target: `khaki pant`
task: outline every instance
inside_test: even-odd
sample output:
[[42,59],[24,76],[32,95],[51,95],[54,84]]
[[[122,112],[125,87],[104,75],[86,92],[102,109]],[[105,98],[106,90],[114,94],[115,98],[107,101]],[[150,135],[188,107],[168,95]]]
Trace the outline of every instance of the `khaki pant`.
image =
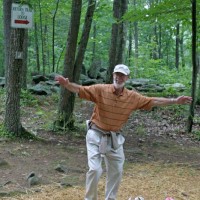
[[99,131],[91,129],[89,129],[87,133],[86,140],[87,150],[88,162],[89,170],[86,175],[86,191],[85,200],[96,200],[98,199],[97,194],[97,189],[99,180],[102,173],[102,159],[104,159],[106,167],[107,176],[106,177],[106,183],[105,200],[116,200],[117,190],[118,192],[119,185],[121,181],[123,169],[124,159],[124,154],[123,147],[124,139],[122,135],[117,135],[120,146],[117,150],[112,149],[111,146],[111,139],[108,135],[107,142],[108,140],[106,152],[103,156],[99,151],[99,147],[101,140],[103,136]]

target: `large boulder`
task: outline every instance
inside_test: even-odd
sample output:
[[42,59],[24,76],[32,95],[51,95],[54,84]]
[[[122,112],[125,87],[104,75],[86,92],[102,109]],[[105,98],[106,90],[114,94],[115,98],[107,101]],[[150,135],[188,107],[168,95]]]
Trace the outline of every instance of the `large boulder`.
[[32,76],[32,81],[36,84],[37,84],[43,81],[43,82],[49,80],[46,76],[40,75],[34,75],[36,76]]
[[38,95],[50,95],[51,93],[50,87],[46,85],[43,83],[44,84],[39,83],[39,84],[29,87],[28,90],[32,93]]
[[51,80],[55,80],[55,77],[59,75],[60,74],[54,72],[52,73],[51,73],[48,75],[47,76],[48,79]]
[[164,86],[166,90],[170,90],[168,89],[172,88],[177,91],[180,92],[184,91],[186,89],[185,85],[184,85],[180,83],[176,83],[172,84],[165,84]]
[[162,92],[166,89],[164,87],[159,85],[153,84],[147,84],[149,85],[145,85],[138,87],[136,87],[137,90],[141,92]]

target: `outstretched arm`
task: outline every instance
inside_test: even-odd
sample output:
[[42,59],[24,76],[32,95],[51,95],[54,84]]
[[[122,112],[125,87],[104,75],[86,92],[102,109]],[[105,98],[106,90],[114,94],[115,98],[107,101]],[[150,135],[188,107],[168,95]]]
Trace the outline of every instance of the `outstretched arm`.
[[60,76],[56,76],[55,79],[57,82],[58,83],[65,88],[70,91],[75,93],[79,93],[80,85],[79,85],[75,83],[71,83],[68,78],[63,78],[65,77],[58,75]]
[[156,98],[157,97],[153,98],[153,106],[163,106],[175,104],[181,104],[179,105],[186,104],[190,104],[192,101],[192,97],[186,96],[180,96],[176,98],[158,98],[160,97]]

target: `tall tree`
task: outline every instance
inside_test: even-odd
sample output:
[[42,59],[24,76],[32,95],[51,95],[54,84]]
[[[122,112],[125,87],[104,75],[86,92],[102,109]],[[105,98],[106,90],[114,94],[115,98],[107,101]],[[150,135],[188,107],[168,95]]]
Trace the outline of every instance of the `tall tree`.
[[21,74],[22,79],[21,83],[21,87],[26,90],[27,88],[27,58],[28,54],[27,56],[28,52],[28,29],[26,29],[24,30],[24,34],[23,49],[23,58],[22,62],[23,60],[22,71],[22,76]]
[[192,131],[193,120],[194,116],[194,110],[196,101],[196,97],[197,79],[198,70],[197,67],[196,46],[197,46],[196,43],[197,40],[196,35],[197,24],[196,17],[196,0],[192,0],[192,10],[191,8],[192,14],[192,63],[193,67],[192,80],[192,93],[191,95],[193,99],[193,101],[190,106],[190,111],[188,119],[187,127],[187,131],[190,132]]
[[10,27],[11,21],[11,10],[12,0],[3,0],[3,6],[4,22],[4,36],[5,56],[4,62],[5,70],[5,76],[7,76],[7,74],[9,59],[10,41],[11,25]]
[[10,40],[10,44],[8,66],[6,79],[7,84],[6,91],[6,101],[5,122],[5,127],[8,132],[13,133],[19,136],[22,132],[22,126],[20,120],[20,97],[22,76],[22,72],[23,60],[21,56],[21,52],[23,52],[24,42],[25,29],[23,29],[15,28],[11,30]]
[[38,31],[38,26],[36,21],[34,24],[34,35],[35,43],[34,41],[35,45],[35,52],[36,62],[36,66],[37,72],[40,72],[40,59],[39,46]]
[[[131,23],[130,28],[131,28],[129,36],[129,66],[131,66],[131,57],[132,47],[134,44],[134,70],[135,68],[134,74],[137,75],[138,64],[139,48],[139,34],[138,25],[138,21],[134,21],[132,27],[132,22],[129,23]],[[137,8],[137,4],[136,0],[133,0],[133,9],[136,10]],[[132,35],[132,31],[131,31],[133,28],[133,36]],[[131,38],[133,37],[133,39]]]
[[186,67],[185,66],[185,62],[184,47],[184,34],[183,36],[184,31],[182,30],[181,29],[180,40],[180,50],[181,64],[182,68]]
[[[70,27],[69,28],[67,41],[65,57],[64,62],[64,66],[63,75],[64,77],[68,77],[70,81],[73,81],[74,77],[73,78],[74,69],[75,57],[77,45],[78,36],[80,23],[81,13],[82,4],[82,0],[74,0],[73,2],[72,0],[71,16]],[[73,126],[73,122],[72,117],[73,106],[74,106],[72,102],[74,102],[75,94],[72,93],[68,91],[63,88],[61,88],[60,100],[59,104],[58,113],[59,117],[57,121],[55,122],[56,126],[66,128],[72,126]]]
[[40,26],[40,33],[41,41],[42,61],[42,68],[43,66],[42,70],[43,76],[45,73],[46,59],[45,46],[46,42],[45,44],[46,37],[45,39],[46,34],[44,34],[45,31],[43,29],[43,20],[42,11],[41,0],[38,0],[39,10]]
[[[74,82],[78,82],[79,80],[85,53],[90,33],[93,16],[95,10],[96,4],[96,0],[89,0],[88,2],[88,6],[85,18],[85,20],[83,28],[81,37],[78,48],[78,51],[75,60],[75,56],[77,41],[78,31],[79,29],[76,30],[76,33],[72,33],[76,35],[76,39],[74,37],[73,48],[68,51],[74,51],[72,56],[73,56],[73,60],[72,58],[70,65],[66,65],[64,71],[63,75],[70,78],[70,80]],[[74,94],[70,92],[65,90],[61,90],[61,100],[59,106],[59,116],[61,116],[59,122],[59,126],[61,126],[64,128],[68,127],[69,128],[73,128],[74,126],[73,113],[75,100],[75,96]],[[77,28],[79,27],[80,20],[80,16],[73,16],[73,14],[72,13],[71,26],[69,27],[74,26],[74,22],[75,23]],[[73,3],[72,8],[72,12],[75,13],[73,12],[78,13],[77,12],[81,13],[81,3],[82,2],[78,1],[75,3],[78,3],[80,7],[79,6],[79,10],[75,10],[73,9],[77,9],[77,5]],[[65,59],[66,63],[69,59],[69,56],[68,58],[70,52],[67,53],[65,57]],[[69,38],[73,36],[68,35],[68,45],[70,42]],[[71,66],[70,68],[68,67]]]
[[175,65],[176,69],[179,69],[179,61],[180,57],[179,59],[179,53],[180,39],[180,24],[179,21],[176,25],[176,46],[175,50],[176,48],[175,53]]
[[[127,36],[127,22],[125,21],[121,22],[123,23],[119,23],[118,30],[119,37],[118,38],[117,54],[116,57],[116,64],[121,63],[123,63],[125,58],[125,48]],[[121,0],[121,3],[120,8],[121,6],[120,13],[120,20],[123,20],[123,17],[127,10],[128,5],[128,1],[126,0]]]
[[[4,26],[5,50],[5,64],[4,62],[5,70],[5,78],[7,75],[9,69],[10,59],[10,44],[12,47],[11,38],[10,40],[11,34],[11,9],[12,3],[16,2],[12,0],[4,0],[3,4],[4,18]],[[23,88],[25,89],[27,88],[26,84],[27,80],[27,60],[28,42],[28,31],[26,30],[24,30],[24,35],[23,50],[24,50],[23,54],[22,65],[22,79],[21,83]],[[6,84],[7,86],[7,81],[8,79],[6,78]]]
[[112,81],[112,73],[115,65],[124,62],[124,58],[123,56],[125,48],[126,34],[126,26],[124,21],[122,20],[124,15],[127,9],[128,3],[128,1],[126,0],[114,0],[113,3],[113,16],[115,20],[116,21],[112,24],[111,37],[111,42],[109,56],[109,67],[107,73],[106,81],[107,83],[111,83]]
[[161,59],[162,59],[162,27],[160,23],[158,26],[158,30],[159,28],[158,33],[159,31],[158,35],[158,58]]
[[130,66],[131,65],[131,61],[133,52],[133,25],[131,21],[129,24],[129,25],[128,42],[129,40],[128,45],[128,59],[127,57],[128,61],[128,65]]
[[[6,22],[9,23],[9,27],[10,27],[11,23],[11,15],[6,15],[5,13],[5,29],[7,29],[7,32],[5,31],[9,36],[9,40],[6,39],[6,46],[9,48],[6,48],[6,85],[6,100],[5,117],[4,122],[6,130],[19,136],[24,130],[21,124],[20,119],[20,95],[22,86],[26,90],[26,84],[27,62],[27,49],[28,41],[27,43],[28,35],[28,31],[24,28],[7,28]],[[11,8],[12,2],[17,2],[15,1],[9,2],[9,4],[3,4],[9,8],[4,7],[7,11],[7,12],[11,13]],[[23,8],[21,12],[23,15]]]
[[53,30],[52,35],[52,72],[55,72],[55,22],[56,16],[58,9],[58,7],[60,0],[57,0],[56,5],[55,12],[54,10],[52,21]]
[[79,44],[76,58],[75,62],[74,71],[74,81],[77,82],[79,81],[80,76],[83,62],[88,42],[91,29],[92,21],[93,21],[93,17],[96,6],[96,0],[89,0],[88,3],[88,5],[87,12],[86,12],[84,24],[81,37]]
[[[96,44],[97,30],[96,23],[93,23],[93,30],[92,34],[93,38],[92,58],[91,63],[92,63],[88,72],[89,77],[96,78],[97,78],[98,73],[100,69],[101,65],[99,62],[99,61],[96,56]],[[86,40],[88,43],[89,35],[91,28],[93,17],[96,5],[96,0],[90,0],[89,3],[90,6],[88,8],[85,19],[85,25],[87,25],[87,27],[83,28],[86,30],[83,30],[84,35],[83,34],[82,36],[82,41],[84,41],[84,37],[83,36],[87,36]],[[86,46],[87,43],[86,42],[84,46],[84,54],[80,52],[80,51],[82,48],[79,48],[79,52],[78,54],[83,55],[85,54]],[[83,62],[83,58],[82,56],[81,63]],[[82,42],[81,42],[83,46],[84,43]],[[81,56],[77,56],[77,58],[79,57]],[[78,60],[80,60],[79,58]]]

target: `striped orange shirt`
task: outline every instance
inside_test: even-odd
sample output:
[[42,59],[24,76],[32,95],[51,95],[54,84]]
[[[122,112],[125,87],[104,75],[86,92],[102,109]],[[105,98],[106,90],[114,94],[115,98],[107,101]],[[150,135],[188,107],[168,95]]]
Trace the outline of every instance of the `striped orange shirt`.
[[79,97],[96,103],[91,117],[91,121],[97,125],[100,128],[106,131],[119,131],[122,127],[127,121],[130,114],[135,110],[141,109],[150,110],[152,107],[152,97],[146,97],[142,95],[135,91],[124,88],[123,92],[119,97],[114,93],[115,91],[113,84],[98,84],[90,86],[81,86],[79,92]]

